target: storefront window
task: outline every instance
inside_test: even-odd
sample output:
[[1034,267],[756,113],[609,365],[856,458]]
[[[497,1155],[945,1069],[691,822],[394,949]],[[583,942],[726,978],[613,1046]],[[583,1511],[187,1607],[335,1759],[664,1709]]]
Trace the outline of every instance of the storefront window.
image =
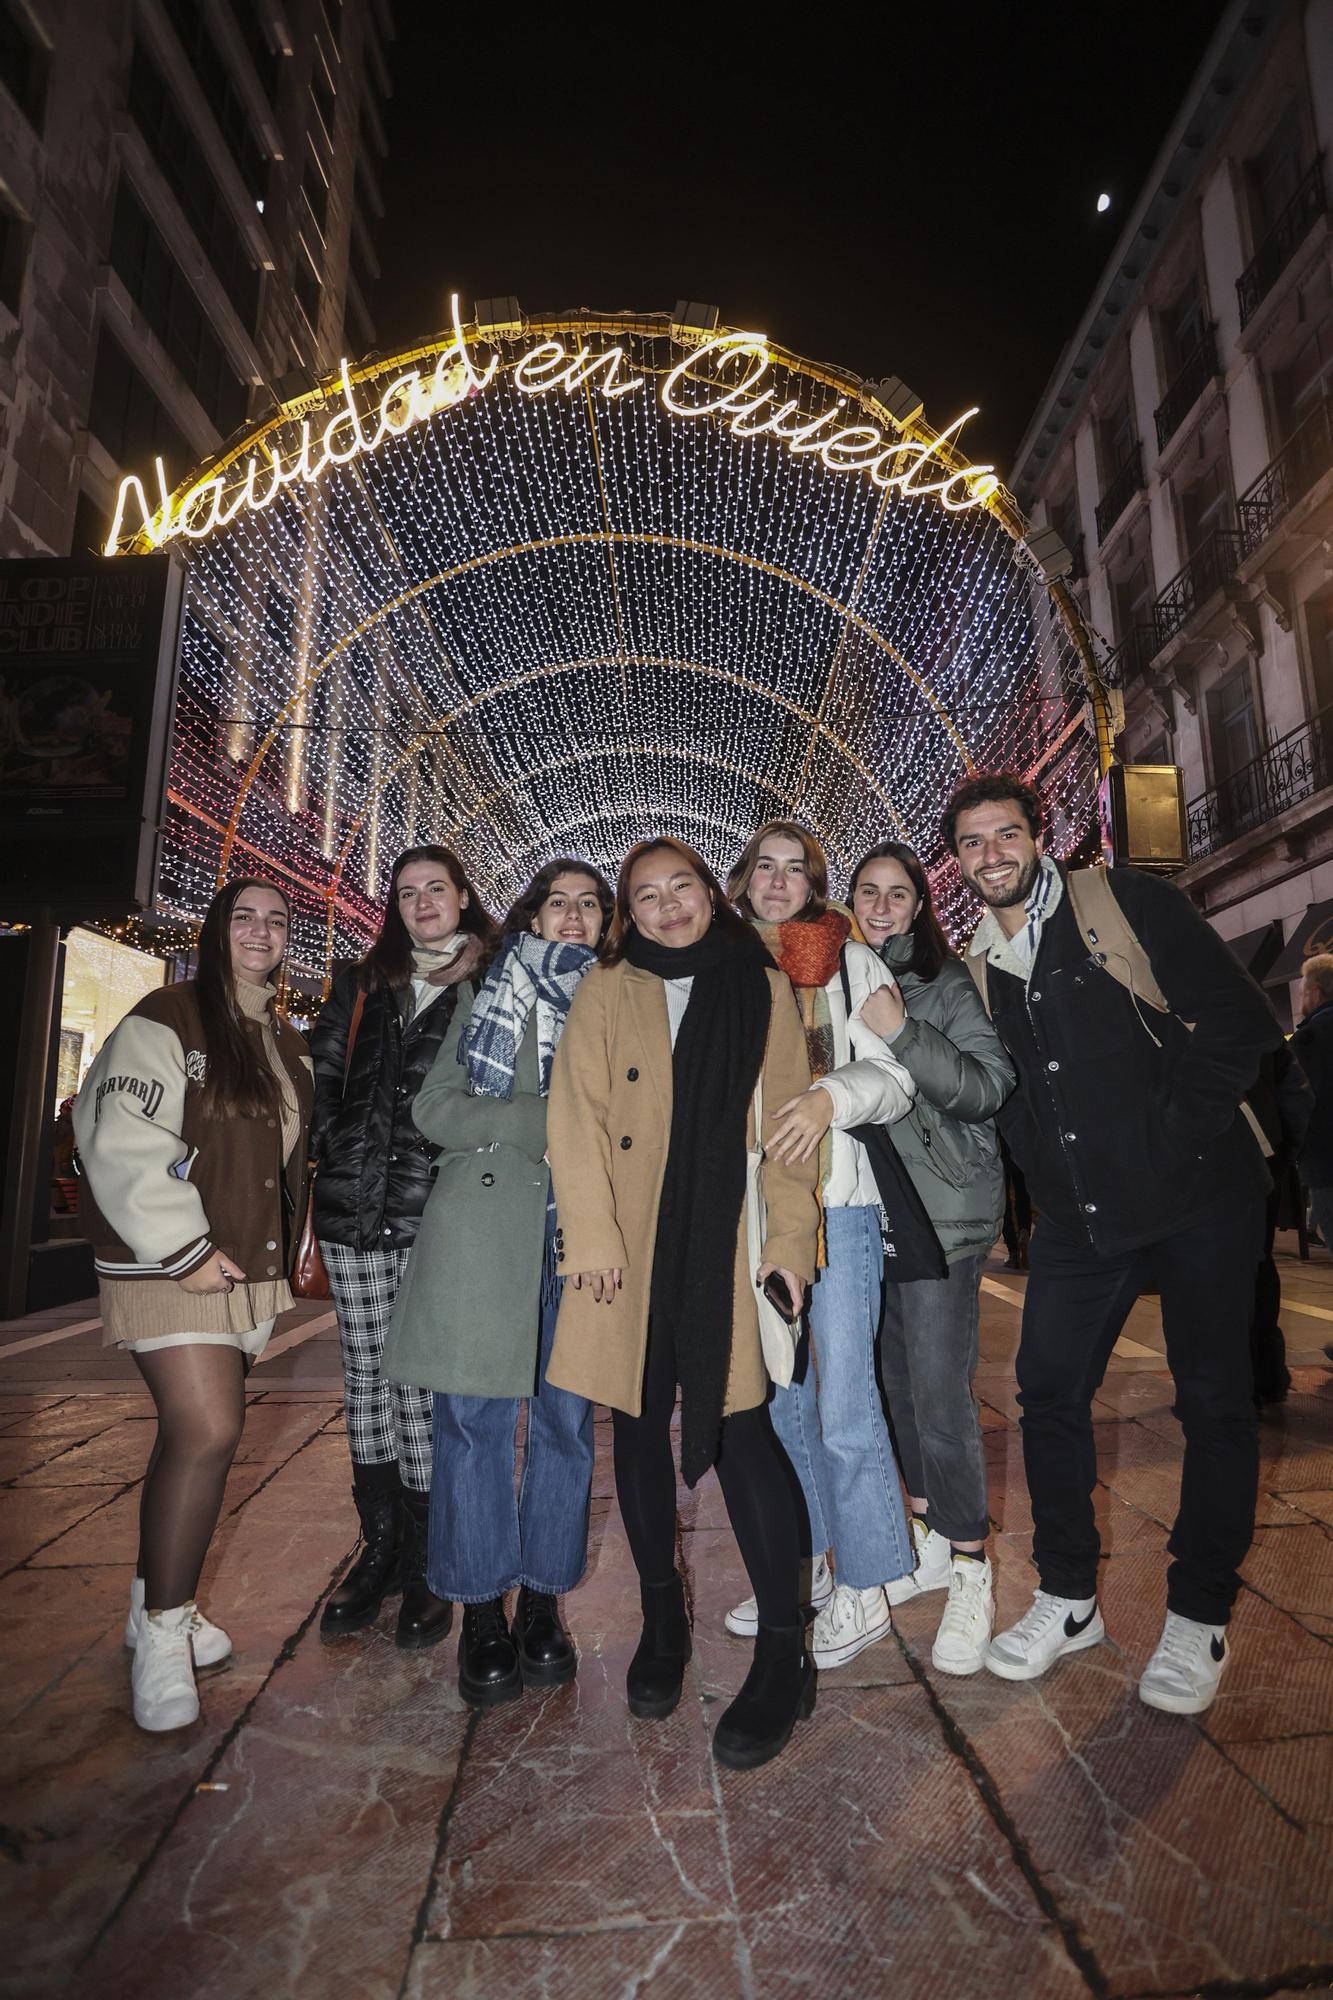
[[99,1048],[118,1023],[144,995],[165,983],[166,966],[160,958],[135,950],[113,938],[78,927],[70,932],[66,941],[54,1110],[77,1092]]

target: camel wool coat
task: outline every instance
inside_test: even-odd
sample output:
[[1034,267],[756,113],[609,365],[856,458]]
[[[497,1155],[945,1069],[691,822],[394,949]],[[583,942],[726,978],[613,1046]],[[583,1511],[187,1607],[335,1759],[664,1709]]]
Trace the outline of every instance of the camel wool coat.
[[[672,1049],[663,981],[655,975],[625,963],[590,969],[577,990],[555,1060],[548,1110],[548,1145],[558,1216],[557,1255],[560,1274],[619,1268],[623,1282],[611,1304],[596,1303],[590,1290],[565,1283],[547,1380],[554,1385],[633,1415],[640,1414],[658,1206],[665,1172],[672,1113]],[[818,1154],[802,1164],[763,1163],[763,1191],[767,1214],[764,1259],[810,1282],[815,1274],[818,1224]],[[774,967],[768,971],[772,1003],[762,1079],[765,1138],[780,1107],[811,1086],[804,1034],[789,979]],[[732,1346],[724,1413],[755,1407],[766,1399],[767,1386],[742,1208],[737,1231]],[[747,1119],[747,1145],[754,1146],[753,1103]]]

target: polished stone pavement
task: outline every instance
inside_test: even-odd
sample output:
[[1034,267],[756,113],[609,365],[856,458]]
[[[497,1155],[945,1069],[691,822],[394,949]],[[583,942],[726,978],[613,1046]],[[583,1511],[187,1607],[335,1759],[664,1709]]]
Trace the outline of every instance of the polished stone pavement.
[[[390,1611],[370,1633],[329,1646],[318,1638],[319,1607],[355,1541],[329,1308],[299,1308],[253,1376],[248,1425],[200,1597],[235,1636],[235,1662],[203,1680],[202,1720],[188,1732],[148,1739],[132,1727],[122,1630],[151,1418],[130,1364],[100,1348],[95,1302],[0,1326],[0,1589],[4,1906],[0,1991],[124,1996],[492,1996],[570,2000],[890,1995],[1072,2000],[1077,1996],[1330,1993],[1333,1979],[1333,1374],[1321,1351],[1333,1334],[1333,1265],[1321,1250],[1308,1265],[1280,1256],[1295,1384],[1289,1403],[1265,1415],[1260,1518],[1221,1697],[1201,1724],[1146,1711],[1133,1684],[1157,1637],[1181,1450],[1154,1302],[1137,1307],[1096,1404],[1107,1643],[1028,1685],[938,1676],[928,1662],[939,1597],[900,1612],[893,1636],[820,1681],[818,1708],[777,1763],[751,1775],[718,1770],[708,1752],[710,1725],[745,1671],[746,1646],[722,1631],[722,1611],[746,1590],[714,1480],[681,1497],[681,1552],[692,1596],[696,1651],[681,1709],[663,1725],[629,1720],[622,1676],[636,1637],[636,1588],[611,1490],[608,1425],[600,1422],[590,1576],[566,1606],[582,1659],[576,1685],[476,1717],[457,1698],[452,1641],[422,1655],[395,1650]],[[1034,1585],[1011,1371],[1023,1281],[992,1262],[983,1293],[982,1368],[1000,1617],[1016,1617]]]

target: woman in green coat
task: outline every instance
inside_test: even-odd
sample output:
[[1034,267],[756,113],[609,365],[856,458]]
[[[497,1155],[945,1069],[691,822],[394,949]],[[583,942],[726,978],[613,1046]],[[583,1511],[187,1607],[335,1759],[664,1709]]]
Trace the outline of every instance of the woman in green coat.
[[848,898],[865,941],[879,952],[894,982],[868,997],[861,1019],[884,1040],[917,1086],[909,1114],[887,1129],[945,1250],[947,1276],[897,1284],[886,1277],[880,1344],[881,1372],[911,1506],[916,1572],[886,1587],[891,1605],[940,1589],[949,1593],[931,1654],[936,1669],[962,1676],[981,1670],[993,1620],[985,1462],[972,1380],[978,1361],[979,1285],[984,1261],[997,1237],[1003,1206],[1003,1177],[994,1118],[1014,1086],[1014,1073],[969,976],[934,917],[928,879],[913,849],[886,841],[862,858],[851,878]]
[[[524,1684],[556,1685],[575,1676],[577,1657],[560,1621],[557,1601],[584,1573],[593,1453],[593,1411],[588,1401],[544,1381],[559,1301],[555,1219],[546,1154],[546,1111],[552,1060],[577,983],[592,964],[614,900],[608,883],[585,862],[562,858],[541,869],[506,918],[503,942],[478,993],[461,995],[454,1029],[414,1099],[413,1118],[425,1136],[443,1149],[385,1351],[382,1375],[433,1390],[432,1493],[427,1573],[432,1591],[465,1607],[459,1650],[459,1693],[474,1706],[489,1706],[517,1697]],[[523,1478],[515,1498],[515,1453],[519,1409],[527,1402]],[[506,1615],[505,1593],[519,1586],[512,1631]]]

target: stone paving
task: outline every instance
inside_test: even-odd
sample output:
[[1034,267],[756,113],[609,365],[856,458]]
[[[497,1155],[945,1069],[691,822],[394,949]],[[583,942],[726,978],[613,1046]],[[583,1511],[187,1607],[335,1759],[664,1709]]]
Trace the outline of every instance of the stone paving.
[[[202,1720],[186,1733],[148,1739],[132,1727],[122,1631],[151,1416],[130,1364],[100,1348],[95,1302],[0,1327],[0,1619],[3,1623],[4,1992],[131,1996],[493,1996],[524,2000],[886,1994],[905,1999],[1333,1993],[1333,1373],[1321,1350],[1333,1333],[1333,1264],[1321,1251],[1308,1266],[1281,1256],[1295,1388],[1262,1424],[1262,1504],[1222,1696],[1201,1724],[1145,1710],[1133,1684],[1157,1637],[1181,1450],[1154,1303],[1137,1307],[1097,1403],[1105,1614],[1111,1641],[1028,1685],[938,1676],[928,1662],[940,1598],[901,1611],[893,1636],[820,1682],[817,1710],[776,1764],[751,1775],[719,1771],[707,1750],[711,1723],[745,1671],[746,1645],[723,1632],[722,1611],[746,1589],[714,1481],[680,1498],[680,1541],[697,1641],[682,1707],[663,1725],[627,1718],[622,1677],[637,1636],[637,1590],[611,1492],[609,1425],[600,1421],[590,1576],[565,1607],[582,1656],[577,1684],[476,1717],[457,1698],[452,1641],[424,1655],[396,1651],[391,1622],[334,1646],[319,1641],[318,1611],[355,1541],[330,1313],[307,1305],[286,1321],[253,1379],[248,1426],[200,1597],[235,1637],[235,1662],[202,1680]],[[1010,1372],[1024,1281],[993,1262],[983,1290],[983,1369],[1000,1619],[1019,1614],[1035,1582]]]

